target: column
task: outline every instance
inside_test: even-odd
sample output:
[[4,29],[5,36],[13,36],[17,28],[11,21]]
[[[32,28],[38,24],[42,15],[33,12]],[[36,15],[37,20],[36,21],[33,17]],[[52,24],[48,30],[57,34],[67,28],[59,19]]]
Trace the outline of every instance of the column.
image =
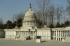
[[63,30],[63,39],[65,36],[64,34],[65,34]]
[[33,41],[35,37],[35,32],[33,32]]
[[69,29],[68,31],[67,34],[68,32],[67,37],[70,37],[68,36],[69,34]]
[[58,33],[58,42],[59,40],[59,29],[57,33]]
[[69,32],[69,38],[70,36],[70,30]]
[[62,37],[64,37],[64,30],[62,33]]
[[27,31],[26,33],[26,38],[27,36]]
[[54,31],[54,40],[56,36],[56,31]]
[[67,34],[68,34],[66,30],[66,36],[67,38]]
[[69,34],[69,30],[68,33],[68,37],[70,37]]
[[56,31],[56,42],[57,40],[57,29]]
[[61,32],[63,31],[60,31],[60,42],[61,40]]
[[27,30],[27,36],[29,36],[29,32]]
[[56,32],[54,30],[54,38],[56,35],[55,34]]
[[66,35],[64,30],[64,37],[65,39],[65,35]]
[[62,32],[62,36],[61,36],[63,39],[63,30]]

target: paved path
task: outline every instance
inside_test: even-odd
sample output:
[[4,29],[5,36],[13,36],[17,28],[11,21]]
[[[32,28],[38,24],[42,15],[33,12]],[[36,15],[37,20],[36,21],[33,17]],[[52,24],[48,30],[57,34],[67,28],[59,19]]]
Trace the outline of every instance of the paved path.
[[8,40],[0,39],[0,46],[70,46],[70,43],[58,42],[54,41],[56,42],[52,41],[40,43],[36,43],[35,41],[25,41],[13,40]]

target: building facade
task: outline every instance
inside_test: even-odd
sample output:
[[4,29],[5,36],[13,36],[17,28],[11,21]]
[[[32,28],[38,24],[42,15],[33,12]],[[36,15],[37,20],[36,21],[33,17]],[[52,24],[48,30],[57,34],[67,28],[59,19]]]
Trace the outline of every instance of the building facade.
[[70,27],[62,28],[51,28],[53,29],[48,28],[45,24],[43,28],[37,28],[40,26],[38,22],[35,14],[32,10],[32,8],[30,4],[29,10],[26,12],[23,20],[22,27],[20,28],[15,27],[14,29],[4,29],[5,33],[5,38],[8,39],[22,40],[26,40],[30,39],[31,40],[35,40],[36,38],[36,36],[41,36],[41,40],[46,40],[44,41],[51,40],[62,41],[64,39],[68,37],[70,37]]

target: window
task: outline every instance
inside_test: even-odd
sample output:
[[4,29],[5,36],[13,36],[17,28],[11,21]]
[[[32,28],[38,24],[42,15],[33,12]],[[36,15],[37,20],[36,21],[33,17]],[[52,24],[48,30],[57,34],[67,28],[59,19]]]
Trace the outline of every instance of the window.
[[40,39],[41,39],[41,36],[38,36],[35,38]]

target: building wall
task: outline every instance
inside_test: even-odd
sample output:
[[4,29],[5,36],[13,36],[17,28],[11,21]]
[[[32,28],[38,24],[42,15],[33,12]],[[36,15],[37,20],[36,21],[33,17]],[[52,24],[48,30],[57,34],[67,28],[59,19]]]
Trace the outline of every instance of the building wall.
[[62,29],[58,28],[56,29],[52,29],[52,40],[61,41],[63,40],[61,39],[67,39],[65,38],[70,37],[70,30],[69,29],[65,29],[61,28]]
[[5,34],[4,29],[0,29],[0,38],[4,38],[5,36]]
[[[38,29],[36,31],[34,30],[35,31],[31,30],[30,31],[32,32],[26,31],[24,29],[21,31],[22,30],[10,29],[5,30],[5,38],[8,39],[15,39],[16,34],[18,37],[20,34],[20,36],[22,40],[25,36],[27,38],[29,36],[34,39],[36,36],[41,36],[41,40],[51,40],[62,41],[62,39],[64,39],[68,37],[70,37],[70,30],[69,29],[57,28],[58,29],[54,28],[53,27],[50,31],[50,28],[42,28]],[[4,33],[3,32],[0,34],[0,35]],[[18,33],[16,33],[16,32],[17,32]]]
[[30,35],[30,38],[34,40],[36,35],[35,32],[36,31],[29,31],[31,32],[27,31],[17,31],[16,34],[18,37],[17,39],[22,39],[23,41],[26,37],[26,40]]
[[51,40],[51,31],[49,30],[42,29],[41,31],[41,29],[37,31],[37,36],[41,36],[41,40]]
[[15,39],[16,33],[15,31],[8,30],[6,31],[5,32],[5,38],[8,39]]

